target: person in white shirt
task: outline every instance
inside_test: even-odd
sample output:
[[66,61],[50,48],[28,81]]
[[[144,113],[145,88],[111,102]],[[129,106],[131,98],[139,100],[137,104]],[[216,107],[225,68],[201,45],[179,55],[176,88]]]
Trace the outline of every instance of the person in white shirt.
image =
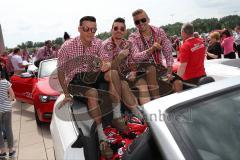
[[13,56],[12,56],[11,60],[14,70],[14,74],[18,75],[26,71],[25,70],[26,65],[23,65],[23,61],[20,50],[19,48],[15,48],[13,52]]

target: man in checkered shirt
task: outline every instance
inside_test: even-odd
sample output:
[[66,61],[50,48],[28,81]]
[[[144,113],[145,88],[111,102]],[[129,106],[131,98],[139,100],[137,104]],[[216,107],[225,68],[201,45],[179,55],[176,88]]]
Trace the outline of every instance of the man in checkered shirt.
[[[162,52],[165,58],[167,67],[167,76],[168,80],[172,80],[172,70],[173,60],[171,43],[167,37],[163,29],[153,26],[149,25],[150,20],[148,16],[144,10],[140,9],[134,11],[132,15],[136,28],[137,26],[137,31],[133,33],[129,36],[129,41],[131,41],[133,45],[134,51],[134,55],[133,57],[136,62],[140,63],[144,63],[149,64],[145,67],[148,73],[146,77],[149,87],[150,93],[153,98],[158,98],[159,96],[159,92],[158,88],[159,88],[157,81],[157,74],[155,64],[162,64],[162,56],[161,52]],[[182,83],[179,81],[175,81],[177,87],[179,85],[176,83]],[[175,88],[175,83],[174,86]]]
[[103,58],[102,58],[105,63],[109,63],[109,66],[111,66],[111,69],[117,70],[121,79],[122,91],[122,100],[127,107],[131,110],[134,115],[142,119],[143,118],[141,112],[137,109],[138,103],[135,96],[134,95],[131,91],[129,87],[129,85],[127,81],[133,82],[135,86],[139,89],[140,93],[139,97],[140,99],[140,103],[141,105],[146,103],[150,101],[149,93],[147,88],[146,81],[142,78],[136,79],[136,72],[131,53],[132,53],[132,46],[130,42],[123,38],[127,31],[126,29],[125,20],[122,18],[118,18],[116,19],[115,19],[112,25],[111,34],[112,36],[105,40],[102,45],[101,50],[100,52]]
[[39,67],[40,62],[44,60],[54,58],[54,56],[51,48],[52,46],[52,44],[50,40],[46,40],[48,41],[45,41],[44,46],[38,49],[36,54],[34,64],[35,66]]
[[99,87],[99,83],[107,81],[109,84],[109,92],[113,95],[111,97],[113,104],[113,120],[112,125],[121,131],[127,131],[128,129],[121,115],[120,107],[121,88],[119,75],[118,75],[117,71],[109,70],[109,65],[106,63],[101,64],[101,57],[100,50],[102,42],[94,36],[97,29],[96,21],[95,17],[90,16],[86,16],[80,19],[80,23],[78,29],[81,35],[77,37],[69,40],[64,43],[58,53],[58,77],[64,93],[65,94],[65,98],[62,103],[61,106],[73,100],[71,95],[78,95],[79,92],[83,95],[88,98],[88,111],[90,116],[94,119],[97,124],[97,129],[98,135],[100,142],[100,148],[102,156],[109,158],[113,156],[113,152],[107,142],[107,138],[103,131],[101,119],[101,112],[100,107],[98,101],[98,94],[97,90]]

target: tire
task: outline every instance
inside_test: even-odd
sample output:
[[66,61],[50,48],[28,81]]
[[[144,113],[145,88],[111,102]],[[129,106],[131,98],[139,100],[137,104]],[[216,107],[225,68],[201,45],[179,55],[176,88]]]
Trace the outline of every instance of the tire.
[[44,124],[44,122],[40,121],[39,117],[38,116],[36,108],[34,106],[35,118],[37,126],[40,126]]

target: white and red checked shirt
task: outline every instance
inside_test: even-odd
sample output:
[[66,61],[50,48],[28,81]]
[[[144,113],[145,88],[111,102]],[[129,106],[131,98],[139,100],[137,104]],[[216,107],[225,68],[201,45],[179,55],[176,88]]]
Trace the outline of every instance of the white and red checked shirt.
[[[151,58],[152,60],[152,55],[149,55],[146,51],[146,47],[144,44],[143,39],[139,31],[136,31],[129,36],[129,41],[132,42],[134,52],[133,57],[136,62],[149,62]],[[162,52],[166,60],[167,67],[168,66],[172,66],[173,62],[172,50],[172,46],[163,29],[158,27],[150,26],[152,30],[154,39],[154,41],[157,40],[161,40]],[[162,54],[158,53],[159,54],[158,59],[159,62],[162,63]],[[151,44],[150,43],[149,48],[152,47],[153,44]]]
[[44,60],[54,58],[51,48],[49,48],[45,46],[42,47],[38,49],[36,54],[35,61],[42,60]]
[[96,72],[100,70],[100,68],[96,67],[94,63],[95,59],[98,57],[100,57],[99,53],[101,46],[102,42],[100,39],[94,38],[90,46],[88,47],[83,46],[79,36],[77,37],[72,39],[65,42],[61,47],[58,53],[58,63],[57,61],[58,70],[61,70],[65,75],[67,85],[72,80],[77,73],[86,72]]
[[104,61],[110,62],[114,60],[119,54],[122,50],[128,48],[130,53],[129,54],[126,58],[127,59],[122,60],[122,61],[118,67],[119,74],[121,74],[125,77],[127,74],[133,70],[133,60],[132,55],[133,51],[131,42],[123,38],[119,46],[116,45],[113,40],[112,37],[111,37],[102,42],[102,46],[100,51],[101,59]]

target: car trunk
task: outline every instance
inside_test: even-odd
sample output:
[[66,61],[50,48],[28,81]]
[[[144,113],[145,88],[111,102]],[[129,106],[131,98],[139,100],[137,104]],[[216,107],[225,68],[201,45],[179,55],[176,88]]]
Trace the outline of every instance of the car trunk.
[[[90,160],[100,160],[98,159],[105,160],[100,155],[99,147],[98,138],[96,130],[96,125],[92,118],[89,115],[87,110],[86,99],[82,97],[80,98],[75,97],[75,101],[71,108],[74,119],[79,132],[78,138],[72,146],[72,148],[84,148],[85,159]],[[146,129],[145,131],[131,142],[123,153],[118,153],[121,154],[121,159],[126,159],[126,160],[130,159],[139,160],[146,159],[146,155],[150,159],[155,159],[156,157],[160,157],[157,159],[162,159],[157,147],[152,137],[149,129]],[[100,104],[103,117],[102,119],[104,128],[111,125],[112,117],[112,113],[111,102],[109,99],[109,93],[104,90],[99,90],[99,97],[101,97]],[[114,156],[116,156],[116,152],[115,154]]]

